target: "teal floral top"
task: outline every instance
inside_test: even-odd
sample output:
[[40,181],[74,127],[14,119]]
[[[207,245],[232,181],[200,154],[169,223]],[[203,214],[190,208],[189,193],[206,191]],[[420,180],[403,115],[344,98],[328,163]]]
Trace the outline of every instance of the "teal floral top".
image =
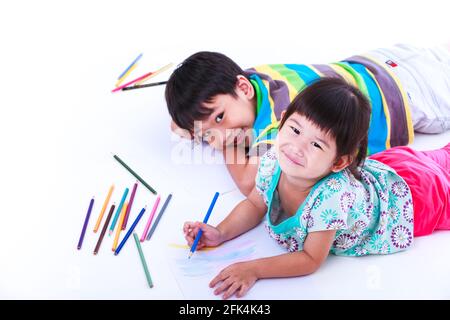
[[361,256],[371,254],[387,254],[405,250],[411,246],[413,237],[413,203],[410,189],[404,180],[392,168],[378,161],[367,159],[361,170],[361,181],[357,180],[347,169],[329,175],[316,183],[304,201],[293,216],[287,215],[280,206],[277,187],[281,172],[274,150],[269,150],[261,159],[256,179],[256,188],[263,198],[268,208],[265,221],[265,225],[271,237],[290,252],[301,251],[308,233],[317,231],[332,230],[337,230],[330,252],[337,255],[348,256]]

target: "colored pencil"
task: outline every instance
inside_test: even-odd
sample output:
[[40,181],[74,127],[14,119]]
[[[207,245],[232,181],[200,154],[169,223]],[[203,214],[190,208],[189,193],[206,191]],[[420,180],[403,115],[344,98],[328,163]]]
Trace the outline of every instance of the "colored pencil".
[[94,231],[95,234],[97,232],[103,218],[104,213],[109,202],[111,196],[114,189],[114,185],[113,183],[110,187],[109,191],[103,205],[102,209],[100,213],[93,231]]
[[136,64],[140,59],[143,55],[143,53],[140,53],[134,60],[121,74],[118,78],[118,80],[119,80],[125,77],[126,73],[133,67],[136,65]]
[[141,237],[140,240],[142,242],[144,241],[151,224],[152,221],[157,208],[160,201],[160,196],[158,195],[153,207],[147,223],[145,227]]
[[134,199],[134,198],[138,184],[137,182],[136,182],[133,187],[132,194],[131,192],[130,200],[128,204],[126,213],[124,219],[124,221],[122,225],[122,230],[125,230],[129,215]]
[[172,197],[172,194],[169,194],[160,211],[148,234],[146,238],[146,240],[150,240],[151,237],[162,216]]
[[136,178],[148,189],[154,194],[156,195],[158,193],[149,185],[135,172],[127,165],[116,155],[113,155],[114,158],[126,169]]
[[125,75],[116,82],[115,87],[118,87],[128,76],[136,67],[137,66],[136,64],[132,66],[125,74]]
[[136,85],[140,85],[147,81],[148,80],[163,72],[173,66],[173,63],[170,63],[166,65],[157,70],[151,74],[145,77],[137,82],[136,81]]
[[95,256],[99,251],[102,241],[107,229],[109,223],[112,216],[113,212],[115,208],[115,203],[113,203],[108,214],[107,218],[103,227],[97,243],[93,253]]
[[127,187],[124,191],[122,198],[117,209],[110,227],[109,234],[109,236],[111,236],[113,232],[118,219],[120,214],[122,210],[122,208],[128,194],[129,190]]
[[121,90],[124,91],[130,90],[143,88],[156,86],[161,85],[167,84],[168,81],[160,81],[162,82],[148,83],[150,84],[137,85],[126,87]]
[[139,254],[145,273],[147,280],[148,283],[150,288],[153,288],[153,283],[148,269],[144,254],[143,253],[142,248],[139,241],[138,235],[135,233],[133,233],[133,234],[135,241]]
[[83,226],[79,240],[77,247],[79,251],[81,249],[84,238],[84,237],[89,220],[92,209],[94,202],[94,196],[90,201],[90,203],[88,209]]
[[113,250],[114,252],[117,247],[120,233],[122,230],[122,226],[124,217],[127,209],[128,203],[126,201],[123,207],[122,212],[120,216],[118,227],[116,230],[116,232],[112,248],[112,252]]
[[122,89],[145,78],[151,75],[154,72],[149,72],[137,78],[122,85],[113,89],[112,91],[113,93]]
[[129,237],[140,220],[145,212],[146,208],[146,206],[145,206],[138,215],[130,228],[116,250],[114,254],[117,255],[118,255]]
[[[199,229],[199,230],[192,246],[190,250],[190,252],[188,258],[192,258],[191,257],[195,251],[199,241],[201,237],[203,232],[202,229]],[[208,211],[203,221],[203,223],[207,223],[208,220],[211,213],[213,209],[219,194],[220,193],[216,192],[208,210]]]

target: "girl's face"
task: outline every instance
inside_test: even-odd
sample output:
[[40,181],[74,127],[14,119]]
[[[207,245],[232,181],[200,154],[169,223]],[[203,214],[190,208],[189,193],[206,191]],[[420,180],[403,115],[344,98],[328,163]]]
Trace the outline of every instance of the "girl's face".
[[334,171],[341,171],[341,161],[336,161],[336,145],[335,140],[320,129],[313,123],[300,114],[294,112],[286,121],[278,134],[277,141],[277,148],[279,163],[282,171],[290,178],[316,182]]

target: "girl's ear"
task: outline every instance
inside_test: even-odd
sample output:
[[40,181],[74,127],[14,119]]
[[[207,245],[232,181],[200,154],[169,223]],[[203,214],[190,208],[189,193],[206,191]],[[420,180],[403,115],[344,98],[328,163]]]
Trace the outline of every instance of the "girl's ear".
[[236,88],[236,89],[239,93],[239,91],[243,93],[247,99],[253,99],[253,98],[255,94],[253,86],[250,82],[246,77],[242,75],[238,75],[237,77]]
[[280,123],[283,119],[285,114],[286,114],[286,110],[283,110],[281,114]]
[[331,169],[331,171],[336,172],[338,172],[344,169],[350,165],[353,161],[353,158],[349,155],[343,155],[336,160]]

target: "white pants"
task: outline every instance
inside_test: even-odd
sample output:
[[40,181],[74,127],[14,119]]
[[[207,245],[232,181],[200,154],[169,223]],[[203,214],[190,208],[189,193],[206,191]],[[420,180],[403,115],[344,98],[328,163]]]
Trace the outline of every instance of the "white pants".
[[404,44],[398,44],[391,48],[377,49],[369,52],[368,54],[379,62],[385,64],[399,79],[408,96],[410,105],[413,124],[415,131],[423,133],[440,133],[450,129],[450,51],[444,47],[420,48]]

